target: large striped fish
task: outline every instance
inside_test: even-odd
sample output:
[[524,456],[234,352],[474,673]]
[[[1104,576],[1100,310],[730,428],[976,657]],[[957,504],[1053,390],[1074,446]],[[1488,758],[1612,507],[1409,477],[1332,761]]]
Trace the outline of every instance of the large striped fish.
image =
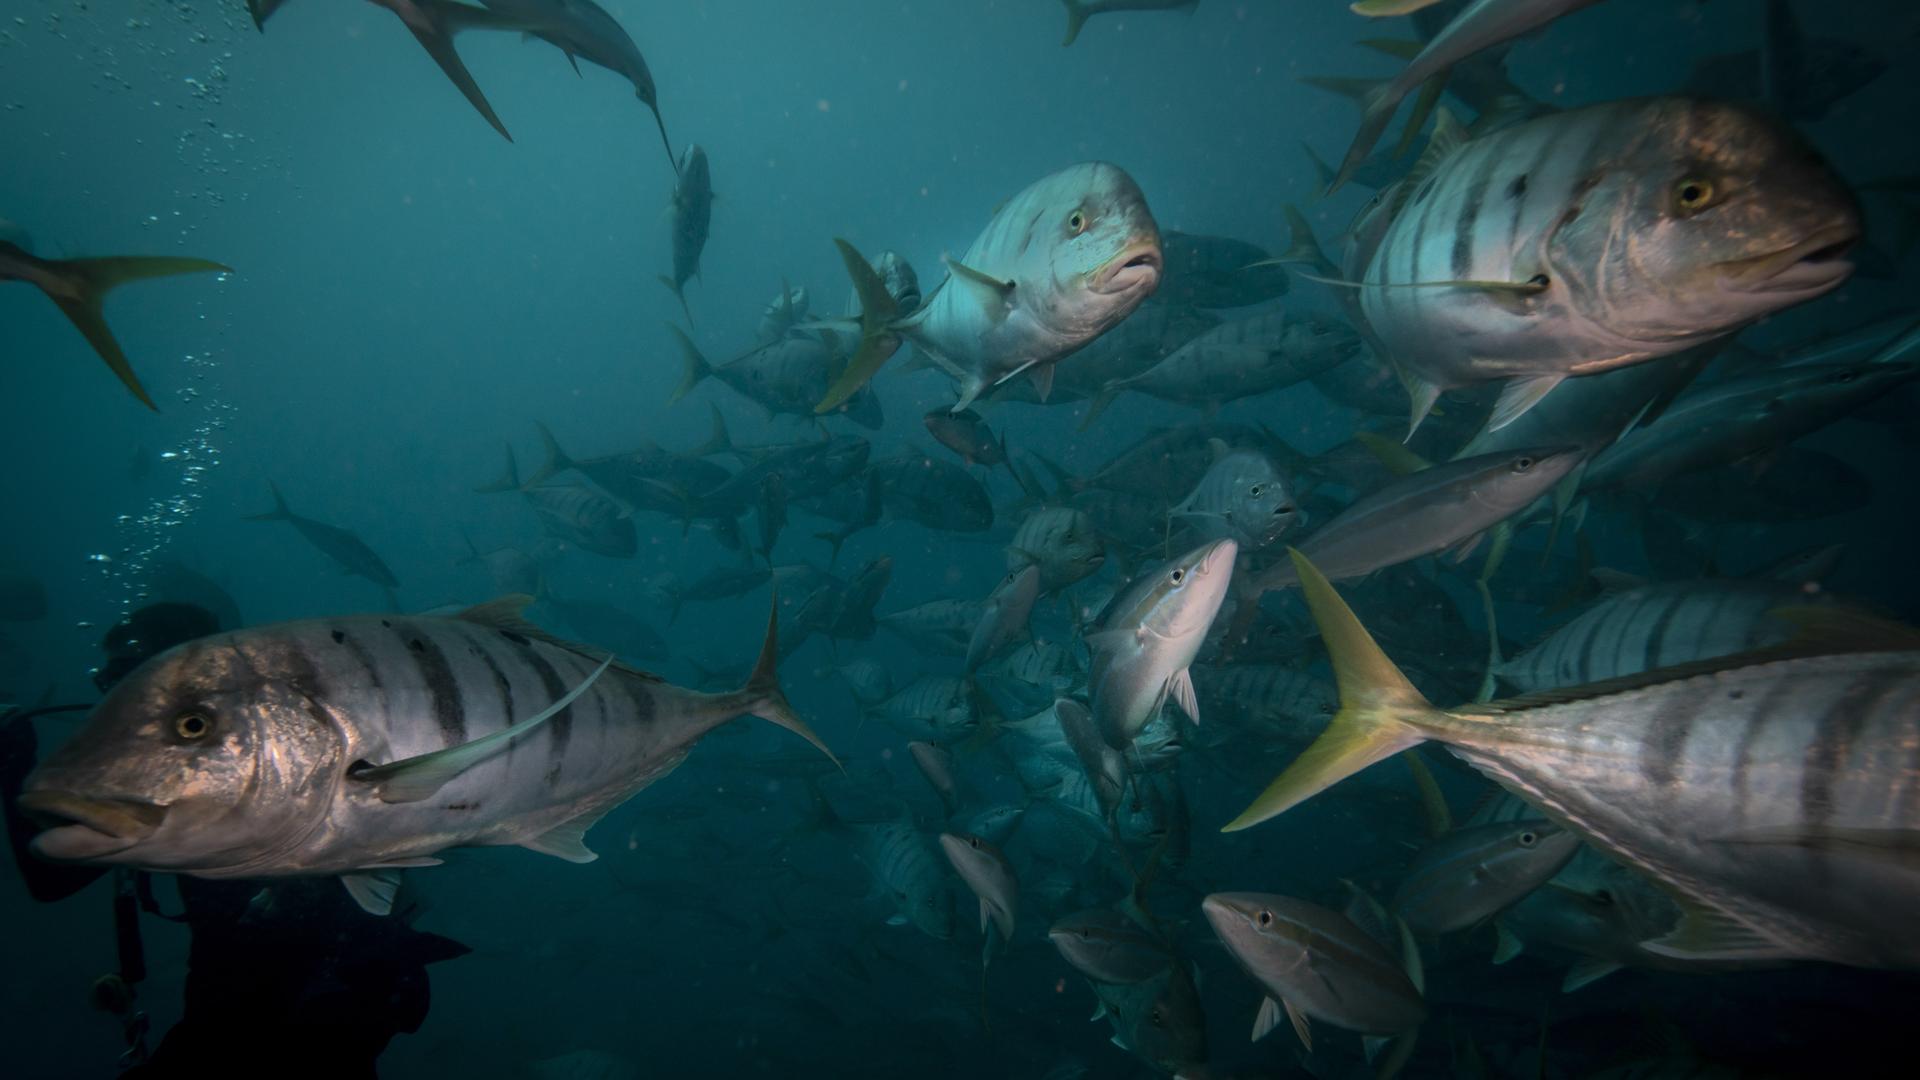
[[513,597],[445,618],[374,614],[281,623],[204,638],[163,653],[127,678],[95,709],[86,727],[31,775],[19,804],[49,826],[33,842],[42,856],[222,878],[339,874],[364,907],[382,914],[391,905],[399,868],[432,865],[448,847],[518,844],[577,863],[594,859],[582,836],[599,817],[675,768],[704,734],[741,715],[761,716],[825,748],[792,711],[777,681],[772,619],[757,666],[744,688],[720,694],[695,693],[634,669],[606,666],[594,652],[550,637],[518,618],[527,597]]
[[1323,575],[1296,553],[1299,576],[1338,677],[1343,705],[1326,732],[1226,829],[1238,830],[1268,819],[1381,759],[1433,739],[1611,857],[1653,879],[1681,902],[1682,921],[1647,949],[1688,959],[1808,959],[1879,968],[1920,969],[1920,925],[1910,917],[1920,893],[1920,633],[1826,608],[1806,611],[1812,644],[1788,646],[1505,702],[1443,710],[1431,705],[1381,652]]
[[1357,286],[1368,327],[1403,373],[1416,428],[1442,390],[1508,379],[1489,426],[1505,426],[1567,377],[1593,374],[1675,353],[1838,287],[1853,271],[1843,254],[1862,234],[1856,199],[1810,147],[1791,131],[1745,107],[1696,99],[1656,98],[1607,103],[1547,116],[1467,141],[1448,123],[1403,188],[1405,194]]

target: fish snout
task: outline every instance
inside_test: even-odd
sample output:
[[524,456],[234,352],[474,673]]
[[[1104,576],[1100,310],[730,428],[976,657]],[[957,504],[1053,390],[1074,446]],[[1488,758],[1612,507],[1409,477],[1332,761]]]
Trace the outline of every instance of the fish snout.
[[1139,291],[1150,292],[1157,287],[1164,272],[1164,256],[1157,236],[1142,236],[1131,241],[1099,271],[1092,285],[1093,291],[1104,294],[1118,294]]
[[59,790],[32,790],[19,796],[18,808],[43,829],[33,840],[33,849],[46,858],[69,861],[95,859],[125,851],[153,835],[167,815],[168,807],[135,800],[91,797]]

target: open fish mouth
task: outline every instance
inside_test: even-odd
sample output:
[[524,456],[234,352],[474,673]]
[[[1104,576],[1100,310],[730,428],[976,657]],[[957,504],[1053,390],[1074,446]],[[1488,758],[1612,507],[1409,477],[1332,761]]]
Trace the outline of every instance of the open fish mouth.
[[1134,240],[1098,272],[1092,285],[1093,291],[1104,294],[1122,293],[1142,288],[1151,289],[1157,286],[1164,269],[1164,257],[1156,236]]
[[168,813],[168,807],[130,800],[98,799],[61,791],[35,791],[22,794],[17,802],[21,810],[44,829],[33,839],[33,849],[44,857],[60,860],[98,859],[129,849],[154,834]]
[[1850,222],[1820,230],[1799,243],[1779,251],[1727,264],[1727,279],[1734,288],[1751,293],[1794,293],[1817,292],[1836,286],[1853,273],[1854,265],[1846,257],[1862,235],[1858,224]]

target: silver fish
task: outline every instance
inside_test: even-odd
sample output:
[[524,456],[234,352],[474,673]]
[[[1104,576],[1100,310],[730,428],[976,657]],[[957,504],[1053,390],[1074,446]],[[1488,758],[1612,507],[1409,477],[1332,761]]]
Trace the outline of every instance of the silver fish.
[[1159,714],[1162,704],[1171,698],[1191,720],[1199,721],[1199,710],[1188,669],[1227,594],[1238,546],[1225,538],[1207,543],[1137,578],[1127,590],[1115,597],[1097,631],[1085,638],[1092,658],[1089,681],[1092,711],[1103,737],[1115,750],[1125,750],[1144,727]]
[[1234,450],[1215,440],[1216,461],[1189,494],[1171,511],[1205,539],[1229,538],[1248,551],[1268,547],[1291,529],[1305,522],[1306,515],[1297,504],[1287,480],[1263,452],[1248,449]]
[[1031,564],[1039,568],[1039,589],[1044,594],[1050,594],[1090,576],[1099,570],[1105,559],[1105,546],[1092,520],[1085,514],[1071,507],[1043,506],[1031,511],[1015,531],[1006,553],[1006,563],[1010,572]]
[[1009,646],[1018,636],[1029,633],[1028,623],[1039,592],[1041,573],[1037,567],[1029,566],[1008,573],[985,601],[980,622],[975,628],[969,644],[963,670],[970,675]]
[[259,522],[286,521],[308,542],[348,571],[371,581],[388,590],[398,589],[399,582],[387,565],[366,543],[350,531],[293,513],[274,483],[269,481],[275,504],[274,509],[266,513],[249,516],[246,520]]
[[1502,911],[1553,877],[1573,856],[1580,843],[1578,835],[1550,821],[1497,822],[1456,829],[1424,846],[1409,866],[1388,907],[1416,933],[1441,934],[1470,927]]
[[1201,409],[1209,415],[1228,402],[1287,388],[1359,356],[1364,346],[1358,334],[1337,320],[1315,315],[1287,317],[1283,312],[1275,311],[1215,327],[1190,341],[1145,372],[1111,383],[1096,396],[1081,425],[1088,428],[1120,393],[1133,392]]
[[1005,855],[989,842],[977,836],[947,832],[940,835],[941,847],[951,866],[978,898],[980,911],[980,926],[983,934],[991,922],[1003,942],[1010,942],[1015,926],[1019,896],[1018,882]]
[[689,144],[677,165],[677,179],[672,193],[670,230],[673,267],[671,276],[662,276],[661,281],[676,295],[691,326],[693,321],[684,293],[685,283],[700,273],[700,259],[709,236],[713,195],[707,153],[697,144]]

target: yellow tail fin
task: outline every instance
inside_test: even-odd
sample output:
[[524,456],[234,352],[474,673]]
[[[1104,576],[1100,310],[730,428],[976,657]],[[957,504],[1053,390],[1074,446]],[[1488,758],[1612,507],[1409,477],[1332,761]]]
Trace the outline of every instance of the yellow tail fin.
[[1322,573],[1295,549],[1288,549],[1334,667],[1341,705],[1325,732],[1240,815],[1222,828],[1224,832],[1238,831],[1272,818],[1345,778],[1427,739],[1420,722],[1440,714],[1380,649]]

